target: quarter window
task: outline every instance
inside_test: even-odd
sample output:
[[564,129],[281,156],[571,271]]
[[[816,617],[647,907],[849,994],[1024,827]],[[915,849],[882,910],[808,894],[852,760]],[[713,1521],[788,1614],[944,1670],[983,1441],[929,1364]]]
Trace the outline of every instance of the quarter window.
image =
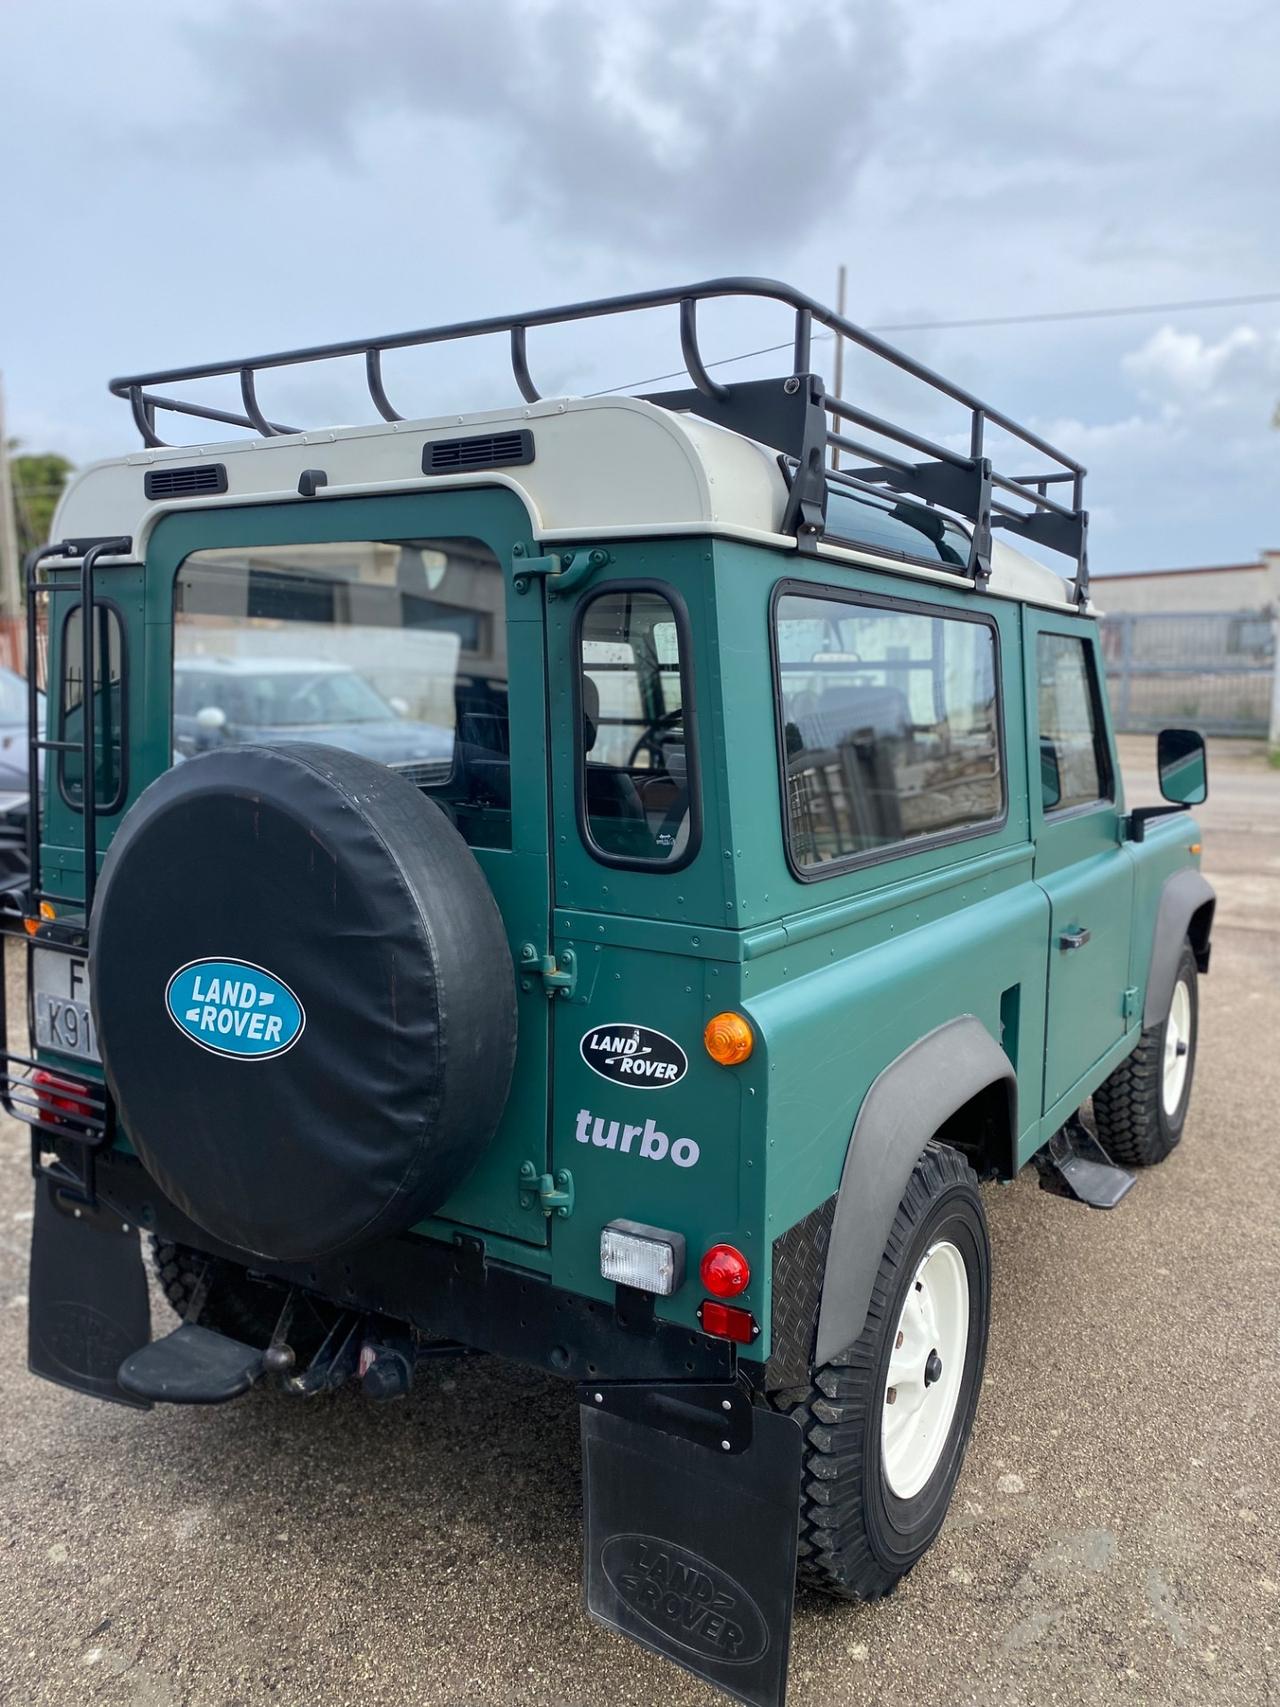
[[696,850],[699,825],[696,768],[686,710],[689,698],[681,624],[669,599],[656,590],[620,587],[594,596],[581,609],[578,632],[579,803],[582,828],[591,851],[608,863],[674,867],[686,863]]
[[504,581],[498,560],[479,539],[454,538],[295,544],[198,551],[183,561],[175,587],[173,731],[175,752],[183,758],[229,743],[308,741],[333,745],[380,760],[441,802],[471,845],[503,849],[511,846],[511,792]]
[[939,836],[971,833],[1000,821],[1004,811],[994,627],[986,621],[789,592],[775,603],[776,651],[786,793],[787,830],[792,861],[804,873]]
[[[112,605],[94,602],[94,673],[95,803],[99,811],[112,811],[120,804],[124,794],[123,697],[124,642],[118,613]],[[59,702],[59,738],[67,742],[83,742],[84,690],[82,608],[78,603],[69,612],[62,629],[61,688]],[[78,811],[83,803],[83,756],[80,747],[58,753],[60,789],[67,803]]]
[[1042,632],[1037,637],[1037,669],[1041,790],[1043,811],[1063,811],[1110,797],[1109,765],[1102,735],[1093,667],[1083,638]]

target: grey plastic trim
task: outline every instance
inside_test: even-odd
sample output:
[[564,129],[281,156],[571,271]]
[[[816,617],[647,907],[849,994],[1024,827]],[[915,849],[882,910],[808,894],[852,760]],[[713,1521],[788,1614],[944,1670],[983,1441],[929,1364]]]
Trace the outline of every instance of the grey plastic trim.
[[873,1082],[859,1110],[843,1168],[826,1264],[815,1356],[820,1365],[852,1347],[862,1331],[875,1279],[893,1220],[919,1155],[946,1120],[980,1092],[999,1082],[1005,1085],[1010,1105],[1010,1133],[1016,1135],[1016,1076],[1012,1064],[983,1024],[973,1015],[962,1015],[923,1037],[888,1065]]
[[1198,870],[1186,868],[1172,874],[1163,885],[1155,924],[1143,1012],[1143,1030],[1150,1029],[1164,1020],[1169,1008],[1179,959],[1192,917],[1205,904],[1216,906],[1216,892]]

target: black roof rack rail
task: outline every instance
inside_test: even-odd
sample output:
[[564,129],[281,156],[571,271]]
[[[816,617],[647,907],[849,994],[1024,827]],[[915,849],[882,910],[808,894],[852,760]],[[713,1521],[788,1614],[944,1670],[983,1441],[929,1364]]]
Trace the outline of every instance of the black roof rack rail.
[[[388,398],[381,368],[386,351],[506,333],[514,382],[527,403],[540,401],[528,358],[528,333],[532,328],[670,306],[678,307],[680,350],[693,386],[687,390],[648,394],[648,400],[676,410],[689,410],[771,446],[783,457],[792,493],[785,525],[810,549],[824,532],[828,452],[860,458],[856,465],[839,469],[840,484],[881,496],[891,493],[952,511],[971,524],[970,574],[982,586],[989,574],[992,529],[1000,528],[1071,559],[1077,602],[1088,600],[1087,515],[1083,508],[1083,466],[1031,430],[805,293],[777,280],[731,277],[511,314],[115,378],[109,391],[127,401],[146,446],[162,446],[154,424],[157,410],[244,428],[267,438],[302,431],[270,420],[257,402],[257,378],[264,371],[350,356],[364,357],[367,391],[380,418],[394,422],[404,419]],[[826,392],[821,378],[811,371],[811,344],[815,322],[959,405],[968,415],[968,452],[941,445]],[[698,346],[697,313],[699,303],[738,296],[775,301],[794,312],[793,366],[781,379],[727,383],[713,378]],[[228,376],[238,378],[243,412],[213,407],[155,391],[155,387]],[[1032,474],[1015,476],[993,470],[986,443],[993,427],[1048,464]],[[851,428],[889,442],[883,449],[849,433]],[[1049,496],[1049,486],[1068,486],[1064,501]]]

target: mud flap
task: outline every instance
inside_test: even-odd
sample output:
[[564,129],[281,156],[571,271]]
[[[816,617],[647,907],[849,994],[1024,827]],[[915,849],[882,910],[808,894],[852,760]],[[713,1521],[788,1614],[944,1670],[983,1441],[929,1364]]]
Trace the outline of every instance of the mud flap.
[[29,1283],[28,1367],[32,1374],[88,1395],[137,1408],[150,1408],[149,1402],[124,1392],[116,1378],[121,1361],[150,1340],[149,1295],[137,1228],[126,1229],[121,1217],[101,1203],[91,1204],[47,1173],[37,1179]]
[[[732,1426],[708,1408],[701,1419],[710,1426],[665,1433],[662,1407],[644,1415],[635,1389],[611,1412],[608,1391],[581,1406],[584,1480],[586,1605],[590,1616],[754,1707],[781,1707],[785,1700],[795,1578],[802,1434],[791,1417],[753,1408],[740,1390],[724,1388],[744,1414]],[[667,1403],[666,1418],[680,1428],[681,1420]]]

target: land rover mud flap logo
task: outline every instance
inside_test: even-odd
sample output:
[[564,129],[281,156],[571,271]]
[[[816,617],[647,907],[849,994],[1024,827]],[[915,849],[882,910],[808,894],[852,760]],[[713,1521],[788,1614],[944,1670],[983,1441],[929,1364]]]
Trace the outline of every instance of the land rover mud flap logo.
[[581,1038],[580,1051],[586,1064],[602,1078],[637,1089],[667,1089],[684,1077],[688,1066],[687,1056],[679,1044],[663,1033],[637,1024],[611,1023],[594,1027]]
[[749,1664],[759,1659],[769,1647],[769,1634],[763,1616],[750,1595],[735,1580],[699,1555],[669,1542],[642,1534],[612,1535],[601,1548],[600,1565],[619,1598],[668,1645],[677,1646],[698,1657],[726,1664]]
[[281,1055],[294,1046],[305,1028],[306,1018],[301,1002],[284,982],[263,967],[239,960],[201,959],[183,965],[171,977],[165,991],[165,1006],[173,1022],[190,1040],[209,1052],[241,1060],[265,1059]]

